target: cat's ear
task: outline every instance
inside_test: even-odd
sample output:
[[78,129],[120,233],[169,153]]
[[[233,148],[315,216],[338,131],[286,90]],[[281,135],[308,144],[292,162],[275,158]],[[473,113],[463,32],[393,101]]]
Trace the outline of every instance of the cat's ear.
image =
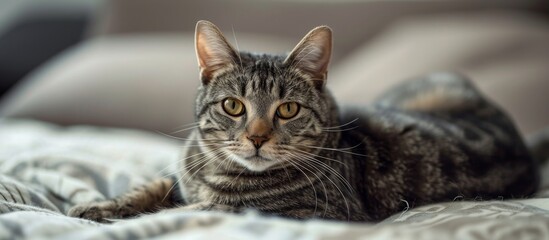
[[326,26],[321,26],[313,29],[305,36],[286,58],[285,63],[299,69],[301,71],[309,76],[317,88],[322,88],[325,84],[327,77],[327,72],[332,50],[332,32],[330,28]]
[[214,77],[216,73],[234,65],[238,55],[234,49],[228,42],[217,27],[209,21],[202,20],[197,22],[195,34],[195,45],[196,53],[200,70],[200,73],[203,84],[207,84]]

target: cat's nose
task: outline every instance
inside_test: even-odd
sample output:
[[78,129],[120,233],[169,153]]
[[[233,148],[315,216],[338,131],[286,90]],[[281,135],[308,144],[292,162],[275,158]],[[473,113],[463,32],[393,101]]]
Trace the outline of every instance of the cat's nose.
[[269,138],[264,136],[248,136],[247,138],[252,142],[256,149],[259,149],[263,144],[269,140]]
[[272,132],[272,126],[268,121],[264,119],[258,118],[259,119],[255,119],[251,120],[246,130],[247,130],[247,137],[254,145],[256,149],[259,149],[263,144],[269,140]]

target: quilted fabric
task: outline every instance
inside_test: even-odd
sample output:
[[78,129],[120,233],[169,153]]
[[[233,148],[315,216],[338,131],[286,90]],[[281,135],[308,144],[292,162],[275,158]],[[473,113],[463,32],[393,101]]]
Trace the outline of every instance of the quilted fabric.
[[151,179],[175,173],[181,144],[161,135],[134,130],[112,129],[84,126],[64,128],[44,123],[26,120],[11,120],[5,119],[0,121],[0,239],[16,238],[81,239],[175,238],[197,239],[400,239],[549,239],[549,191],[541,191],[537,198],[520,200],[462,201],[435,204],[406,210],[376,224],[364,224],[323,221],[319,220],[299,221],[262,216],[252,211],[241,214],[232,214],[213,212],[196,212],[146,215],[138,218],[118,221],[112,224],[102,224],[65,216],[68,209],[75,204],[110,198],[120,194]]

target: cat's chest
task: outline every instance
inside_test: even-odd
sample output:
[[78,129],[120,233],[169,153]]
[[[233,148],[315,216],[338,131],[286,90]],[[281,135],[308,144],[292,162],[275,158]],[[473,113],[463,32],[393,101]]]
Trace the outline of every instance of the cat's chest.
[[187,202],[193,203],[200,202],[207,202],[221,204],[226,204],[236,206],[246,205],[253,201],[256,208],[261,208],[262,203],[268,203],[280,198],[280,196],[306,194],[307,190],[302,190],[307,188],[309,182],[301,181],[295,181],[290,183],[286,174],[284,178],[275,173],[270,176],[263,176],[240,174],[237,173],[233,174],[197,174],[197,177],[185,185],[184,196]]
[[226,176],[199,176],[183,186],[185,190],[184,193],[186,201],[190,203],[207,202],[221,204],[242,205],[242,202],[248,201],[265,196],[268,191],[262,190],[257,186],[246,184],[245,181],[239,181]]

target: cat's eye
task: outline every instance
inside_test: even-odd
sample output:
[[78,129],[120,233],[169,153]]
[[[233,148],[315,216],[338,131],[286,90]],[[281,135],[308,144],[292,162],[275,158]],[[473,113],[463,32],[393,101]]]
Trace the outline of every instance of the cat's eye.
[[277,113],[277,116],[283,119],[289,119],[295,117],[298,113],[300,109],[300,105],[298,103],[294,102],[287,102],[289,103],[284,103],[279,106],[276,113]]
[[235,117],[244,114],[245,110],[245,108],[242,102],[234,98],[228,98],[222,101],[222,106],[225,112],[230,115]]

